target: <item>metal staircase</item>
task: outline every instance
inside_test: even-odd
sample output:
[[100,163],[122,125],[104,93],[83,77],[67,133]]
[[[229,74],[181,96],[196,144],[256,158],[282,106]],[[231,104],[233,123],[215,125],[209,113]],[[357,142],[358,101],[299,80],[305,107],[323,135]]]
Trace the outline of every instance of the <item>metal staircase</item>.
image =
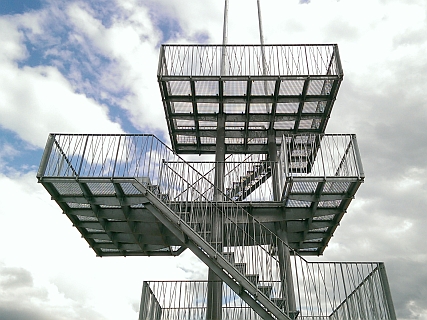
[[[365,177],[355,135],[350,134],[326,135],[324,131],[343,76],[337,45],[221,46],[180,46],[168,45],[161,48],[158,77],[172,144],[172,150],[153,135],[141,134],[106,135],[80,134],[51,134],[48,139],[37,177],[98,256],[177,256],[188,248],[210,268],[202,297],[194,295],[177,307],[174,300],[181,302],[181,298],[173,296],[164,299],[165,293],[144,284],[139,320],[222,319],[317,319],[396,319],[384,269],[381,263],[311,263],[302,257],[322,254]],[[215,154],[215,161],[187,162],[179,154]],[[205,301],[197,312],[195,306],[199,300]],[[238,304],[229,308],[229,301],[234,301]]]
[[[215,271],[226,286],[262,319],[292,319],[305,310],[300,301],[312,295],[310,286],[298,287],[297,282],[311,280],[306,275],[292,276],[279,263],[280,247],[287,247],[291,254],[292,264],[302,264],[293,269],[302,270],[307,263],[298,253],[310,254],[314,251],[302,248],[293,240],[298,232],[289,230],[290,247],[272,231],[275,221],[270,217],[267,221],[255,208],[250,209],[265,221],[261,223],[259,218],[248,212],[246,203],[232,201],[222,194],[224,201],[214,201],[214,189],[210,177],[182,159],[153,135],[59,135],[51,134],[48,140],[38,174],[39,181],[48,191],[96,253],[101,256],[160,255],[178,255],[189,247],[208,267]],[[287,162],[287,154],[296,150],[284,144],[276,168],[282,168],[284,197],[291,215],[288,226],[303,220],[312,224],[314,229],[308,229],[306,243],[317,249],[326,246],[335,224],[343,214],[340,210],[348,205],[351,198],[342,193],[360,185],[363,175],[356,163],[358,158],[354,140],[346,140],[352,143],[352,149],[344,143],[339,144],[343,137],[324,136],[318,153],[324,153],[326,147],[342,145],[334,162],[312,163],[310,172],[305,176],[300,173],[303,166],[299,161]],[[321,306],[332,311],[334,307],[324,307],[327,303],[313,297],[307,303]],[[293,207],[296,201],[310,201],[318,206]],[[223,227],[220,231],[213,228],[215,220],[220,220]],[[292,303],[293,296],[298,297],[299,305],[297,310]],[[312,242],[310,232],[324,240]],[[337,219],[325,221],[325,211]],[[293,282],[299,289],[295,290],[285,286]],[[292,166],[300,168],[297,174],[293,173]],[[326,230],[321,231],[318,227],[327,225]],[[336,205],[337,201],[341,204],[333,208],[329,201]],[[322,193],[316,194],[311,191],[320,189]],[[295,141],[293,136],[283,141]],[[304,200],[295,200],[303,196]]]
[[[114,253],[124,255],[136,253],[125,249],[137,244],[148,249],[148,245],[139,243],[141,234],[137,231],[142,224],[134,220],[137,208],[141,207],[170,232],[169,237],[163,232],[162,236],[171,238],[171,244],[189,248],[264,319],[292,319],[288,315],[297,312],[289,309],[286,297],[275,296],[273,302],[271,294],[272,287],[258,283],[278,282],[282,277],[277,258],[270,249],[287,245],[235,202],[213,202],[212,197],[213,187],[209,180],[153,136],[140,136],[138,140],[132,139],[126,147],[119,141],[131,138],[124,136],[115,136],[117,148],[114,152],[123,154],[126,160],[132,159],[130,163],[123,162],[116,158],[114,162],[109,159],[112,150],[104,150],[106,137],[88,136],[84,139],[77,135],[69,137],[59,136],[51,136],[49,149],[51,153],[45,157],[40,172],[39,179],[99,255],[108,255]],[[143,153],[138,151],[130,153],[128,148],[135,143],[147,146],[157,145],[156,150],[149,150],[152,156],[147,156],[142,163],[133,156]],[[125,219],[111,218],[107,215],[119,201]],[[135,164],[139,164],[139,170],[148,174],[138,178],[127,177],[127,173]],[[133,237],[132,243],[120,243],[118,233],[130,230]],[[220,219],[224,229],[220,232],[213,230],[213,219]],[[77,187],[82,190],[76,190],[81,196],[61,194]],[[95,180],[87,181],[87,174],[92,174],[96,172],[100,175]],[[125,170],[125,175],[119,178],[114,174],[114,170]],[[129,197],[123,189],[129,189],[131,184],[134,188],[133,195]],[[100,149],[88,141],[105,143]],[[62,141],[66,141],[67,151],[58,144]],[[75,207],[77,203],[85,206],[79,210]],[[147,170],[146,165],[153,166],[156,170]],[[158,252],[166,252],[164,248],[159,248]],[[84,153],[89,146],[89,155]],[[212,190],[211,195],[203,190]],[[72,149],[74,154],[66,154]],[[178,251],[168,250],[172,254]],[[80,154],[81,146],[84,154]]]
[[[253,161],[252,157],[248,157],[248,160],[239,163],[239,165],[234,169],[239,169],[239,166],[244,167],[242,175],[239,176],[238,181],[233,181],[231,186],[226,188],[225,195],[235,201],[243,201],[249,196],[258,188],[271,177],[274,165],[274,163],[270,161],[266,160],[259,160],[255,162]],[[228,171],[226,177],[232,173],[232,171]]]

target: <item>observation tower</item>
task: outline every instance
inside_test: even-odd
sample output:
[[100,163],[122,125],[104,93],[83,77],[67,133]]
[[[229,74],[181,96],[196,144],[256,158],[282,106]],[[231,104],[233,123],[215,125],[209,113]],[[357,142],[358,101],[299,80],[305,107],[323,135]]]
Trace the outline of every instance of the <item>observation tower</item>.
[[[229,45],[227,37],[228,0],[225,0],[223,42],[219,45],[162,45],[159,58],[158,79],[171,141],[171,148],[151,134],[100,135],[92,134],[50,134],[37,176],[39,180],[98,256],[177,256],[188,248],[209,267],[208,279],[197,281],[148,281],[143,284],[139,320],[221,319],[396,319],[384,265],[379,262],[314,262],[310,257],[322,254],[365,177],[355,134],[324,134],[343,75],[337,44],[283,45],[266,45],[263,40],[260,5],[257,0],[260,37],[260,45]],[[185,154],[211,154],[212,161],[185,161]]]

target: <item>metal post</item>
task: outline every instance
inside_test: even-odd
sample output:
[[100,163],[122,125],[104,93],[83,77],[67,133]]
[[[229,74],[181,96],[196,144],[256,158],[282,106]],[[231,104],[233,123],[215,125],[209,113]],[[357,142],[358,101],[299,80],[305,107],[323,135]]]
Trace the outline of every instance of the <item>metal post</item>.
[[[285,310],[293,320],[296,314],[296,306],[293,282],[289,248],[284,244],[288,244],[287,231],[286,222],[280,222],[275,224],[277,236],[283,241],[278,241],[278,253],[280,273],[282,284],[282,292],[285,303]],[[279,176],[277,170],[277,149],[275,133],[271,128],[268,138],[269,159],[273,165],[272,180],[273,193],[274,201],[280,201],[281,199],[282,190],[280,190],[280,185]]]
[[[225,161],[225,115],[218,115],[217,135],[216,142],[215,173],[214,184],[214,202],[222,202],[223,200],[224,177]],[[209,268],[208,279],[208,288],[207,311],[207,320],[220,320],[222,316],[222,280]],[[223,250],[222,237],[223,239],[223,224],[221,212],[213,213],[212,220],[212,240],[216,250],[221,254]]]
[[[257,0],[258,17],[260,41],[261,47],[262,65],[263,75],[267,75],[267,66],[265,54],[264,39],[262,25],[261,15],[261,11],[260,0]],[[267,97],[268,93],[267,81],[264,81],[264,92]],[[269,106],[270,105],[266,104],[266,111],[268,114],[269,110]]]
[[139,320],[146,320],[148,311],[147,310],[147,304],[148,300],[149,288],[148,283],[144,281],[143,284],[141,297],[140,308],[139,316]]
[[379,266],[379,272],[382,285],[385,297],[387,304],[388,310],[390,317],[391,320],[397,320],[396,316],[394,306],[392,299],[391,293],[384,263],[380,263]]
[[[225,158],[225,116],[221,110],[219,111],[217,122],[216,153],[215,160],[214,201],[219,202],[223,201]],[[222,320],[222,282],[221,280],[212,269],[209,269],[208,276],[208,286],[207,309],[206,320]],[[222,225],[222,217],[219,211],[216,215],[214,212],[212,219],[212,240],[215,241],[215,249],[222,254],[223,249],[222,242],[223,234]],[[225,0],[223,30],[223,41],[221,61],[221,76],[226,75],[225,65],[227,37],[228,9],[228,0]]]
[[221,61],[221,65],[220,74],[221,76],[226,74],[225,66],[226,50],[226,46],[228,42],[228,0],[225,0],[224,14],[223,29],[223,37]]
[[37,178],[40,178],[45,175],[45,173],[49,159],[51,154],[55,136],[54,134],[49,134],[43,154],[39,169],[37,173]]

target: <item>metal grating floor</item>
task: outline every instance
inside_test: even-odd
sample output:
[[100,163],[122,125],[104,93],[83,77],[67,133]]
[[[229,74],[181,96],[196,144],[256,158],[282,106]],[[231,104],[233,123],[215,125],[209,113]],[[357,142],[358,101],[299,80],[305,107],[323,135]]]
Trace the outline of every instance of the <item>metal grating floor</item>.
[[278,145],[283,134],[292,133],[324,133],[343,75],[337,45],[274,45],[262,47],[256,46],[217,46],[213,45],[185,46],[164,45],[161,50],[158,77],[163,102],[173,148],[178,153],[196,154],[214,153],[218,126],[225,122],[226,153],[267,153],[267,136],[274,134]]
[[[86,178],[82,179],[43,177],[41,182],[98,256],[155,256],[178,255],[185,249],[185,245],[154,217],[151,211],[155,209],[145,196],[132,185],[133,179]],[[305,179],[297,178],[287,183],[283,202],[239,202],[240,206],[271,230],[275,230],[275,223],[287,220],[289,245],[302,255],[317,255],[322,254],[362,181],[358,179],[342,179],[338,178],[315,182]],[[181,212],[180,204],[171,202],[170,207],[177,212]],[[262,240],[253,229],[254,238],[261,244]]]
[[45,178],[40,181],[54,199],[98,256],[152,256],[179,255],[185,248],[181,242],[153,216],[150,211],[151,205],[143,195],[128,181],[113,181],[109,179],[96,179],[89,178],[77,180],[73,178]]

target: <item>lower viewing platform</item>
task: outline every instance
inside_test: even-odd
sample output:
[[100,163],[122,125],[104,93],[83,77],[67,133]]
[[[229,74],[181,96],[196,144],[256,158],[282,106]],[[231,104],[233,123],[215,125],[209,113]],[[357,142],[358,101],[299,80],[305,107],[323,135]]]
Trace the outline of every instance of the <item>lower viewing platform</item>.
[[[293,279],[297,308],[296,312],[290,313],[290,319],[319,320],[359,319],[380,320],[396,320],[385,269],[383,263],[337,262],[320,263],[308,262],[303,259],[294,257],[292,263],[295,267],[293,269]],[[148,281],[143,284],[140,308],[139,320],[161,320],[206,319],[208,287],[208,281]],[[222,288],[222,320],[263,320],[239,296],[223,283]],[[253,279],[258,287],[273,301],[282,309],[282,282],[263,282]]]
[[[289,246],[301,255],[318,255],[322,254],[364,177],[354,135],[292,135],[284,137],[278,162],[268,161],[265,156],[230,156],[225,164],[224,190],[222,194],[223,201],[214,200],[213,173],[216,162],[186,162],[153,135],[50,135],[38,175],[39,182],[44,186],[96,253],[101,256],[162,255],[179,255],[186,247],[155,215],[157,208],[144,196],[144,190],[148,190],[173,212],[178,220],[188,224],[205,234],[210,232],[212,217],[219,213],[223,215],[224,225],[231,230],[243,229],[252,234],[249,244],[253,241],[263,244],[262,229],[275,230],[274,224],[281,221],[287,224]],[[239,241],[247,233],[233,232],[233,239],[222,239],[223,243]],[[278,200],[274,200],[274,188],[278,194]]]

